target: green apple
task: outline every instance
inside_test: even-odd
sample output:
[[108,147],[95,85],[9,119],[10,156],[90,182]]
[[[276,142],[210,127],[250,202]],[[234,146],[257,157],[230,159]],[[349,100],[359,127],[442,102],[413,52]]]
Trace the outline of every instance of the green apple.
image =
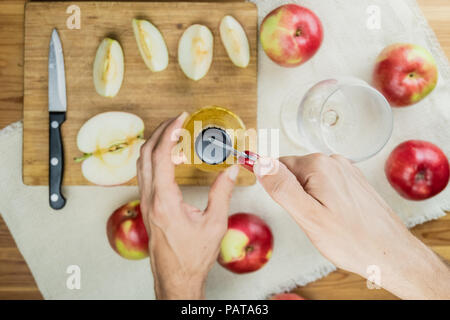
[[143,138],[144,128],[144,124],[141,118],[133,114],[124,112],[105,112],[97,115],[88,120],[80,129],[77,136],[77,145],[79,150],[85,154],[81,157],[77,158],[76,161],[83,162],[81,167],[83,176],[92,183],[99,185],[107,186],[123,184],[136,176],[136,162],[140,154],[140,148],[145,141]]
[[187,28],[184,32],[179,41],[178,50],[178,61],[182,70],[187,77],[193,80],[197,81],[203,78],[208,72],[212,62],[213,54],[213,34],[205,25],[194,24]]
[[154,72],[158,72],[167,68],[169,61],[168,49],[161,33],[153,24],[148,21],[144,20],[133,19],[132,24],[134,33],[140,53],[145,63],[150,70]]
[[100,44],[97,50],[93,66],[93,79],[95,88],[98,94],[105,97],[112,97],[116,96],[120,89],[122,84],[124,72],[124,62],[123,51],[118,41],[110,38],[105,38]]
[[248,40],[245,32],[242,26],[233,16],[227,15],[221,21],[219,29],[222,42],[232,63],[239,67],[244,68],[248,66],[250,59],[250,50]]

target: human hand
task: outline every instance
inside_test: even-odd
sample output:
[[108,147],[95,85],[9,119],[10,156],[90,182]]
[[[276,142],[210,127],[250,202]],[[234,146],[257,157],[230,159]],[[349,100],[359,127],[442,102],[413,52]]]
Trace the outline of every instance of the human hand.
[[288,211],[321,253],[337,266],[365,277],[369,266],[376,266],[380,269],[381,286],[402,298],[450,298],[450,271],[432,251],[411,234],[398,217],[367,181],[360,170],[343,157],[334,155],[330,157],[318,154],[301,157],[284,157],[280,161],[264,158],[256,163],[254,170],[260,182],[272,198]]
[[141,198],[140,204],[144,222],[149,234],[149,248],[151,265],[155,283],[155,291],[157,299],[199,299],[204,298],[204,286],[207,275],[218,256],[221,241],[227,229],[227,223],[229,203],[236,178],[240,168],[236,166],[230,167],[218,176],[210,189],[207,208],[203,211],[184,202],[181,191],[175,180],[175,160],[177,155],[172,156],[172,151],[177,143],[179,137],[178,133],[188,113],[184,113],[177,118],[169,120],[156,129],[151,137],[141,148],[141,155],[137,162],[137,175]]

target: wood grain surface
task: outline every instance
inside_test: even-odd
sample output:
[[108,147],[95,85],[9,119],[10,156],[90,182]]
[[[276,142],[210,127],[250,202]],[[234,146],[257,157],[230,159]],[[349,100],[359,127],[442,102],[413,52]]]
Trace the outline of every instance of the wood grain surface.
[[[1,0],[0,5],[0,128],[4,127],[10,123],[22,119],[23,85],[23,44],[24,0]],[[15,244],[13,239],[4,221],[0,217],[0,299],[38,299],[42,297],[27,266]],[[393,295],[383,290],[368,290],[366,286],[366,280],[358,276],[339,269],[324,278],[296,290],[300,294],[309,299],[396,299]],[[450,57],[450,2],[446,0],[418,0],[420,5],[448,57]],[[416,227],[412,230],[415,235],[445,259],[450,260],[450,214],[442,218]]]
[[[82,154],[76,146],[76,136],[82,125],[93,116],[99,113],[111,111],[122,111],[134,113],[142,118],[145,124],[145,137],[149,136],[160,123],[185,111],[193,112],[202,107],[210,105],[222,106],[232,111],[240,117],[248,129],[256,129],[257,101],[257,9],[254,4],[243,2],[226,3],[140,2],[82,2],[78,4],[82,14],[82,25],[79,30],[66,28],[67,2],[29,2],[25,9],[24,90],[23,180],[26,185],[48,185],[48,49],[52,29],[57,27],[63,47],[66,73],[67,118],[62,127],[65,163],[63,185],[90,185],[81,172],[81,164],[72,160]],[[184,75],[177,61],[178,42],[186,28],[195,23],[206,25],[214,33],[214,58],[210,69],[206,76],[199,81],[190,80]],[[92,77],[92,65],[99,43],[107,36],[118,40],[124,52],[125,68],[124,79],[119,93],[113,98],[101,97],[95,90]],[[165,71],[154,73],[147,69],[139,52],[131,24],[132,19],[137,17],[148,20],[158,27],[165,39],[169,52],[169,66]],[[238,68],[232,64],[221,42],[218,25],[225,15],[232,15],[241,23],[248,36],[251,50],[250,65],[246,68]],[[203,172],[187,164],[176,167],[176,179],[179,184],[210,185],[218,173]],[[242,168],[237,180],[237,185],[253,185],[256,177]],[[138,183],[136,177],[127,184]]]

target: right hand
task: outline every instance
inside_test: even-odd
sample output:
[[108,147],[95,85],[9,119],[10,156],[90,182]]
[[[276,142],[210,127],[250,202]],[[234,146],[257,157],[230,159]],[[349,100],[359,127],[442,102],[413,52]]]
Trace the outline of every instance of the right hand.
[[284,157],[279,161],[266,158],[260,159],[255,165],[254,171],[259,181],[272,198],[288,211],[321,253],[338,267],[367,277],[367,268],[372,265],[377,266],[381,272],[382,286],[403,298],[413,298],[436,297],[437,293],[429,290],[430,282],[417,280],[416,272],[427,272],[427,277],[434,277],[437,273],[447,281],[447,287],[439,292],[440,297],[450,294],[450,272],[437,256],[410,233],[399,218],[370,185],[360,170],[342,156],[334,155],[330,157],[320,154],[313,154],[302,157]]

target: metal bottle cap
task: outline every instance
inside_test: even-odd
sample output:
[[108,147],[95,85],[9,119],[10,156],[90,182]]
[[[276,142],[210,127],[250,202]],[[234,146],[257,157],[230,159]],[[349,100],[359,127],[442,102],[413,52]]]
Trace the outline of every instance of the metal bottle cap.
[[212,165],[216,165],[222,163],[227,159],[231,152],[231,151],[219,146],[212,144],[210,138],[212,138],[232,147],[232,142],[230,137],[228,133],[224,130],[219,128],[213,127],[203,129],[202,133],[197,136],[195,143],[195,149],[196,153],[201,160],[205,163]]

